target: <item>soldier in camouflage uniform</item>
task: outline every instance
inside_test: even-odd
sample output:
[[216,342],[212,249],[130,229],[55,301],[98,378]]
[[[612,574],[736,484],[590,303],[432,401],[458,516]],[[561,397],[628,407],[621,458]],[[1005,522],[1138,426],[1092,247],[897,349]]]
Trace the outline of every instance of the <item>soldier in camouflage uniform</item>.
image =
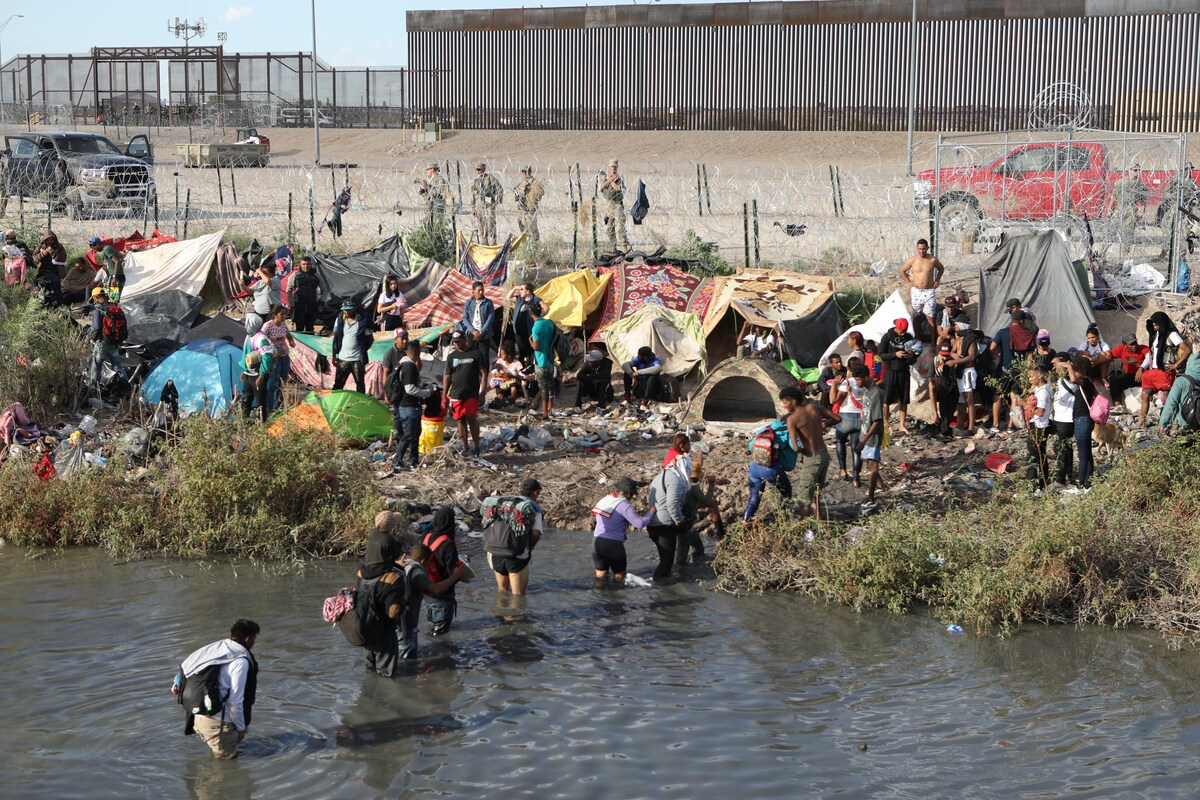
[[447,208],[453,201],[447,180],[441,173],[438,163],[430,162],[426,169],[427,177],[420,181],[419,194],[424,200],[427,206],[427,223],[432,228],[439,227],[445,223]]
[[629,251],[629,243],[626,229],[624,199],[625,183],[617,171],[618,161],[614,159],[609,162],[608,171],[600,185],[600,194],[604,201],[603,209],[605,226],[612,250]]
[[519,223],[521,232],[526,233],[531,241],[536,242],[540,240],[540,235],[537,222],[537,216],[538,208],[545,192],[541,181],[533,177],[533,170],[531,166],[526,166],[521,169],[522,178],[514,189],[514,193],[518,207],[521,212]]
[[493,245],[497,244],[496,223],[496,208],[502,202],[503,190],[499,180],[488,172],[485,163],[481,162],[476,165],[476,177],[473,181],[471,188],[472,208],[476,223],[478,242],[482,244]]

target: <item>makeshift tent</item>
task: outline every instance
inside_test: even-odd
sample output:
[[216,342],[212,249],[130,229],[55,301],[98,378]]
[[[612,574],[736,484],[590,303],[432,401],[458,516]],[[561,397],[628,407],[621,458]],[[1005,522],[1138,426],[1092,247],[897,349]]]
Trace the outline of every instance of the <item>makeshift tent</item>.
[[373,315],[375,303],[384,278],[390,274],[403,278],[409,275],[409,265],[399,236],[393,236],[372,249],[345,256],[335,256],[318,252],[312,254],[314,269],[318,276],[321,288],[321,299],[325,305],[325,317],[335,316],[342,302],[349,300]]
[[1086,328],[1095,322],[1090,300],[1080,282],[1066,246],[1060,237],[1053,230],[1007,239],[978,270],[980,278],[978,328],[990,335],[1010,324],[1010,316],[1004,303],[1014,297],[1035,314],[1037,327],[1049,330],[1060,341],[1082,341]]
[[899,291],[894,291],[879,307],[866,322],[852,326],[843,333],[825,349],[818,362],[819,367],[827,366],[830,354],[837,353],[845,357],[851,352],[847,340],[851,332],[860,332],[865,340],[879,340],[893,325],[896,319],[903,318],[911,324],[911,315],[905,302]]
[[515,238],[510,236],[502,245],[486,245],[473,243],[459,231],[456,242],[458,270],[472,280],[480,280],[491,286],[500,286],[505,283],[508,273],[508,262],[511,252],[524,242],[525,234],[520,234]]
[[[300,333],[292,333],[296,344],[291,349],[291,376],[309,386],[326,389],[332,388],[334,378],[332,337]],[[365,369],[366,394],[383,399],[383,371],[381,361],[389,349],[394,347],[394,334],[390,332],[378,332],[374,334],[375,341],[368,352],[368,363]],[[442,328],[409,328],[410,339],[426,342],[436,339]]]
[[[100,237],[101,244],[105,246],[111,246],[119,252],[124,253],[142,251],[152,249],[163,244],[177,242],[178,239],[155,229],[149,237],[144,236],[140,231],[136,231],[127,237]],[[90,250],[85,255],[95,268],[96,251]]]
[[410,307],[431,296],[452,271],[449,267],[444,266],[431,259],[419,272],[398,280],[399,289],[405,297],[406,305]]
[[177,289],[173,289],[121,302],[121,307],[127,319],[129,335],[128,343],[142,346],[163,356],[188,341],[190,329],[199,312],[201,299]]
[[698,365],[703,372],[706,357],[702,326],[696,314],[678,312],[655,305],[647,305],[628,317],[613,322],[603,331],[603,338],[611,358],[618,365],[630,360],[641,346],[649,346],[663,363],[663,374],[676,377],[685,375]]
[[222,231],[179,242],[163,244],[151,250],[128,253],[123,257],[126,282],[120,299],[124,303],[134,298],[175,289],[180,290],[190,295],[199,296],[213,264],[215,255],[224,234]]
[[720,362],[697,389],[683,412],[682,421],[688,425],[706,422],[757,422],[781,417],[786,413],[779,401],[780,390],[788,386],[796,386],[796,379],[783,367],[770,359],[735,357]]
[[206,319],[200,318],[187,333],[187,341],[192,341],[200,339],[218,339],[226,341],[241,349],[244,344],[246,337],[244,324],[221,313],[217,313],[214,317]]
[[545,316],[563,328],[578,328],[583,326],[589,315],[603,303],[607,289],[612,277],[611,272],[598,275],[592,270],[585,269],[554,278],[536,290],[536,294],[548,308]]
[[593,336],[593,341],[598,341],[604,327],[620,319],[624,319],[646,305],[656,305],[672,311],[695,314],[698,318],[703,318],[713,294],[714,285],[712,279],[694,276],[668,266],[649,266],[645,264],[628,264],[603,269],[612,275],[599,328]]
[[[410,328],[424,328],[456,323],[461,321],[465,304],[472,295],[472,280],[459,272],[448,271],[442,280],[431,292],[429,296],[407,307],[404,313],[406,326]],[[485,286],[485,296],[491,299],[497,310],[497,325],[503,302],[503,288],[498,286]]]
[[705,315],[705,336],[711,335],[730,310],[753,324],[778,330],[781,346],[787,356],[803,365],[815,364],[826,346],[842,332],[842,323],[836,300],[832,279],[804,274],[747,269],[733,276],[715,278],[714,294]]
[[242,350],[225,341],[217,339],[199,339],[187,343],[166,358],[147,376],[139,395],[144,402],[152,406],[158,403],[163,387],[171,379],[178,391],[181,412],[194,413],[204,410],[207,402],[208,414],[215,416],[225,412],[239,387],[240,373],[244,367]]
[[268,432],[273,435],[282,435],[291,429],[307,429],[329,432],[341,438],[360,441],[389,438],[393,427],[393,417],[388,408],[378,400],[358,392],[357,391],[314,391],[309,393],[304,400],[282,415],[269,426]]

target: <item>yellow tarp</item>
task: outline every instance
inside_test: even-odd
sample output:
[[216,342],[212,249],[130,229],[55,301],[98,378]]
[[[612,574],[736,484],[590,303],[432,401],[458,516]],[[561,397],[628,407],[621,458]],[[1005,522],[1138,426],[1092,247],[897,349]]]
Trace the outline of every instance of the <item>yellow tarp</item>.
[[585,269],[557,277],[536,290],[536,294],[549,306],[548,318],[563,328],[582,327],[589,315],[603,303],[612,273],[606,273],[598,277],[591,270]]
[[[503,244],[497,245],[485,245],[472,242],[469,246],[469,254],[472,260],[477,266],[484,267],[492,262],[503,248]],[[510,258],[512,253],[525,241],[526,233],[521,233],[513,237],[509,250]],[[457,234],[457,246],[461,247],[468,239],[460,230]]]
[[643,307],[628,317],[615,321],[604,328],[601,335],[615,364],[620,365],[630,360],[641,346],[649,346],[662,363],[664,375],[682,376],[698,365],[702,375],[705,369],[706,357],[705,338],[699,317],[695,313],[675,311],[651,304]]

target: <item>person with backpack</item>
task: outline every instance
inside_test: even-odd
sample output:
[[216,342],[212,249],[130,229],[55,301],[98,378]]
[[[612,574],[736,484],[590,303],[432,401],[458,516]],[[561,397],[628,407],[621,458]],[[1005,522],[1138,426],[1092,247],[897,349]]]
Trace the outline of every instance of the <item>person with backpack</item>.
[[519,495],[512,497],[494,496],[484,499],[481,509],[485,526],[483,538],[489,564],[495,574],[499,590],[519,596],[526,594],[532,552],[544,534],[544,519],[542,510],[536,499],[541,495],[541,484],[535,478],[526,478],[521,483]]
[[1178,374],[1167,396],[1159,421],[1160,429],[1169,430],[1179,426],[1193,430],[1200,430],[1200,357],[1190,356],[1187,360],[1182,373]]
[[357,574],[355,609],[362,634],[366,669],[385,677],[391,677],[395,674],[399,658],[399,641],[397,633],[409,596],[403,571],[396,567],[401,554],[399,542],[390,534],[390,522],[380,514],[375,528],[368,532],[364,557]]
[[92,291],[92,313],[89,339],[93,348],[89,376],[94,386],[99,386],[101,382],[103,364],[107,362],[123,380],[128,381],[129,376],[120,360],[120,345],[128,339],[128,326],[126,318],[118,303],[110,301],[105,290],[98,287]]
[[392,405],[396,446],[393,462],[394,469],[415,468],[419,465],[419,444],[423,403],[432,393],[431,389],[422,385],[420,372],[421,346],[419,342],[408,341],[407,334],[402,328],[394,333],[395,347],[387,352],[383,360],[384,372],[384,384],[387,401]]
[[239,744],[244,740],[251,718],[257,690],[258,664],[251,652],[261,628],[257,623],[247,619],[238,619],[232,624],[229,637],[196,650],[183,661],[171,690],[188,713],[184,734],[198,733],[217,759],[231,759],[236,757]]
[[742,516],[743,522],[747,522],[754,516],[761,502],[762,493],[767,485],[774,485],[785,501],[793,496],[793,488],[787,473],[795,467],[801,447],[799,434],[790,419],[794,410],[800,405],[803,395],[798,386],[783,387],[779,394],[780,403],[786,411],[784,417],[769,423],[752,436],[749,444],[750,460],[748,468],[749,500]]
[[[438,584],[456,574],[462,564],[455,540],[457,524],[453,508],[441,505],[434,510],[429,529],[423,536],[421,544],[428,549],[429,556],[418,560],[427,565],[424,569],[433,584]],[[456,615],[457,603],[453,584],[441,593],[426,592],[426,606],[427,618],[431,625],[431,635],[439,636],[448,632]]]
[[527,308],[533,321],[529,341],[533,350],[534,366],[534,378],[538,385],[542,420],[550,419],[553,407],[555,380],[555,354],[554,345],[558,332],[554,323],[544,316],[544,308],[540,302],[531,302]]

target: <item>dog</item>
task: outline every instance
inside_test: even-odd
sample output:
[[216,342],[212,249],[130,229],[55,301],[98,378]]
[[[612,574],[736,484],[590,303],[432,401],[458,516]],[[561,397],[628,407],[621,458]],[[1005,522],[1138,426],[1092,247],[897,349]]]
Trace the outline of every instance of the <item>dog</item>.
[[1115,422],[1101,424],[1096,424],[1093,429],[1092,436],[1093,440],[1103,454],[1106,460],[1118,451],[1125,448],[1127,433]]

